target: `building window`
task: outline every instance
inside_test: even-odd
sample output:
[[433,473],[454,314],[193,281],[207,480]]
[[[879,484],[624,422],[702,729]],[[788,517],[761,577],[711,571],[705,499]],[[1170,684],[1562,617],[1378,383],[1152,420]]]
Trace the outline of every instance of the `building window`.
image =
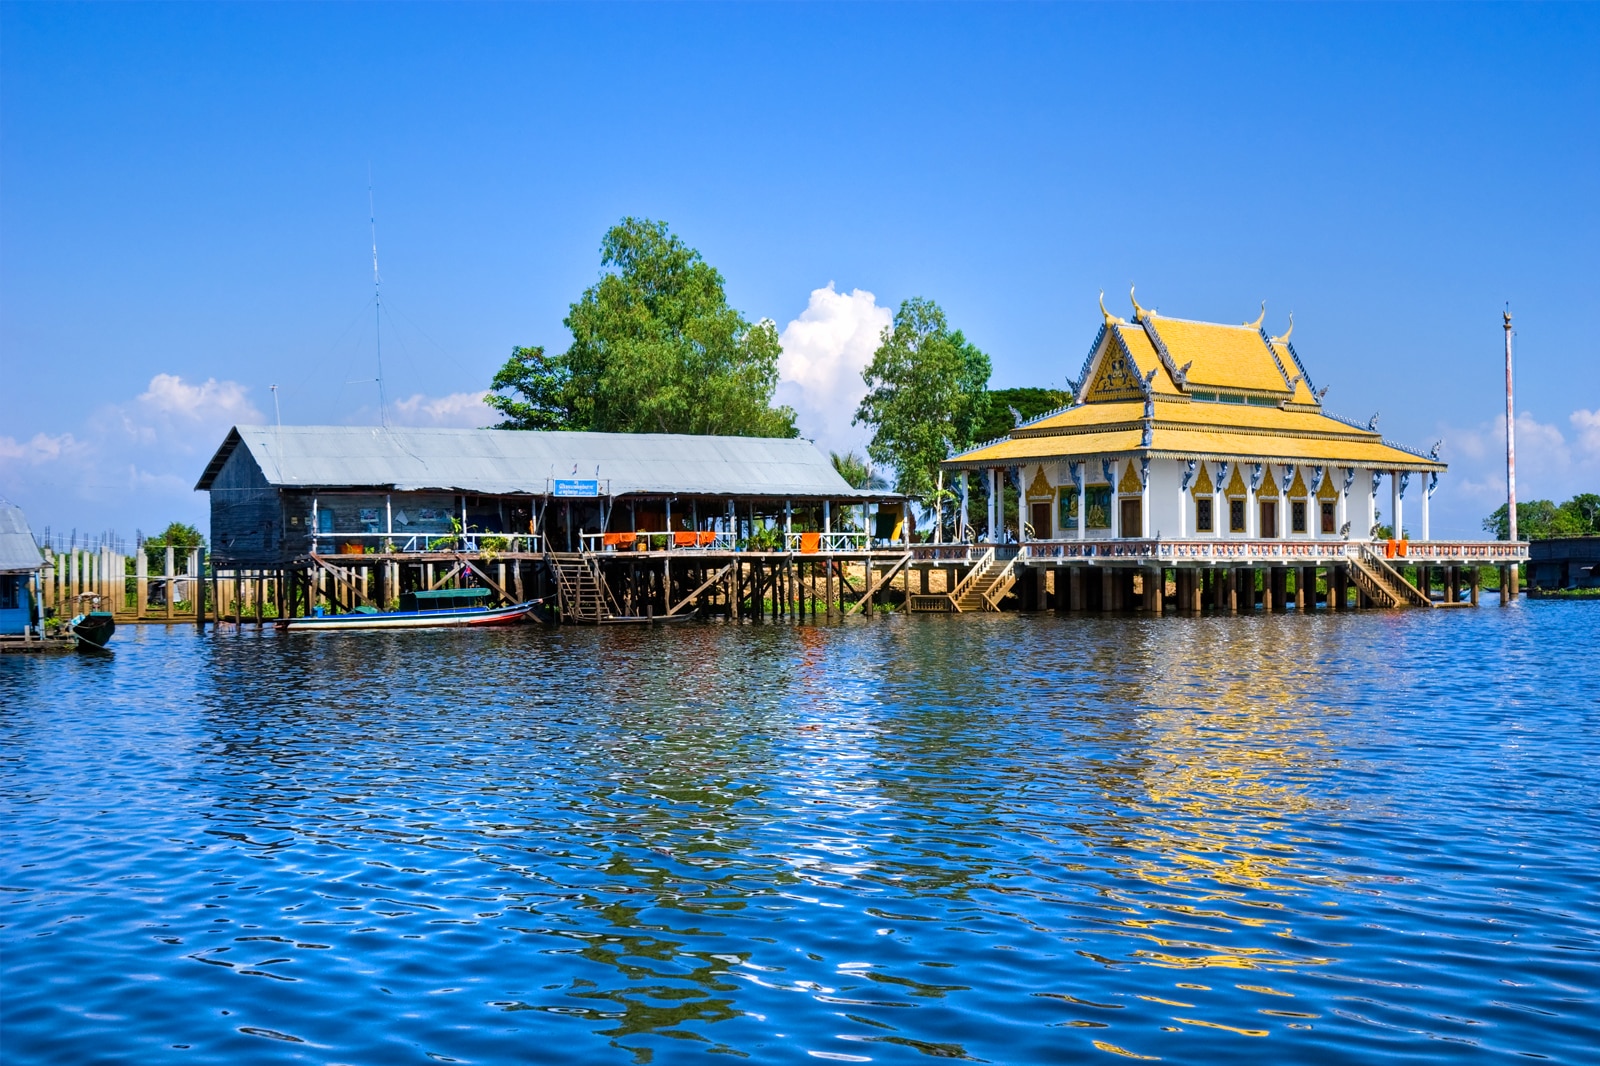
[[1274,538],[1278,536],[1277,518],[1278,514],[1276,502],[1262,501],[1260,505],[1260,519],[1259,536],[1264,539]]
[[1213,501],[1209,498],[1198,498],[1196,502],[1196,532],[1213,532]]
[[1291,501],[1291,532],[1297,534],[1303,534],[1307,532],[1307,507],[1305,501]]
[[1320,506],[1320,529],[1323,534],[1336,534],[1336,507],[1334,501],[1323,501]]
[[1085,491],[1086,529],[1111,529],[1111,487],[1107,485],[1089,486]]
[[1246,501],[1242,499],[1229,499],[1230,531],[1234,533],[1246,533]]

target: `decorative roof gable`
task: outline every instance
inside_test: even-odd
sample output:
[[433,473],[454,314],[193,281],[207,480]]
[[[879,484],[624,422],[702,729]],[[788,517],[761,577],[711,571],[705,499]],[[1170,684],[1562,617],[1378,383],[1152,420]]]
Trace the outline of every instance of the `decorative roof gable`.
[[1242,498],[1247,497],[1248,491],[1240,470],[1240,464],[1236,463],[1233,466],[1232,474],[1225,491],[1225,495],[1230,498]]
[[1130,460],[1123,463],[1124,471],[1119,483],[1117,490],[1119,494],[1140,494],[1143,489],[1143,483],[1136,470],[1136,464]]

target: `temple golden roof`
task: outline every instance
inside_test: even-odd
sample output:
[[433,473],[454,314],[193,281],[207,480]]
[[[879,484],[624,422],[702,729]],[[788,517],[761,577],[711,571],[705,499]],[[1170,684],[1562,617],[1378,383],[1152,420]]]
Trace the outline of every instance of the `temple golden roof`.
[[1237,326],[1168,318],[1135,303],[1132,323],[1103,311],[1103,324],[1074,391],[1081,397],[1078,404],[1016,427],[1006,438],[979,446],[945,461],[950,469],[1094,457],[1253,458],[1265,461],[1336,463],[1383,469],[1444,470],[1444,462],[1385,440],[1375,430],[1325,414],[1292,342],[1293,321],[1282,336],[1270,336],[1262,327],[1263,319]]

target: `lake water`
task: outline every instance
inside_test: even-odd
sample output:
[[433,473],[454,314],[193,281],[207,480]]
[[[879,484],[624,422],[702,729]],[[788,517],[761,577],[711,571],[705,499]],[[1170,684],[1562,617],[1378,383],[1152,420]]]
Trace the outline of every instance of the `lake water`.
[[1028,615],[892,618],[823,627],[760,625],[299,636],[146,627],[118,632],[115,657],[0,660],[0,1027],[6,1063],[351,1063],[714,1062],[917,1062],[946,1057],[999,1063],[1468,1061],[1600,1060],[1600,604],[1545,602],[1499,610],[1157,619]]

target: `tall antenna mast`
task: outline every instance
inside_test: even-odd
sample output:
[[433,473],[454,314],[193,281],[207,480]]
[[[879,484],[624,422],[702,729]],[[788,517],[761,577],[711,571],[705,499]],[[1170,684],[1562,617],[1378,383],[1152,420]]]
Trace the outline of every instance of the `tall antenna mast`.
[[381,283],[378,264],[375,223],[375,212],[370,162],[369,165],[369,220],[371,228],[373,269],[375,293],[375,335],[377,355],[377,381],[380,398],[380,423],[387,428],[386,407],[382,373],[381,346]]

